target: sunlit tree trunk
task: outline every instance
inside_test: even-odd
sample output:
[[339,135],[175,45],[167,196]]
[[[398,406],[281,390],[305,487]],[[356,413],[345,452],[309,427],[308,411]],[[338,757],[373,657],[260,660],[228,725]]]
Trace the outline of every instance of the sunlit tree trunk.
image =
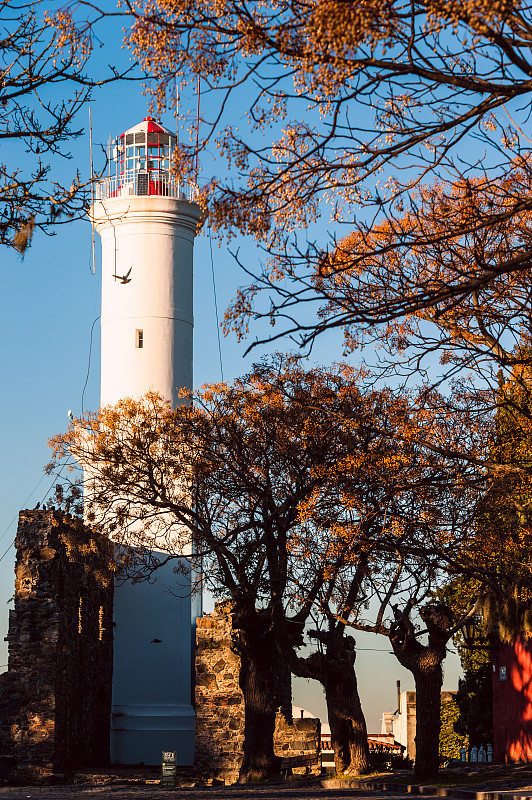
[[317,651],[306,658],[296,658],[291,660],[290,665],[294,674],[319,681],[324,687],[336,767],[337,772],[347,772],[358,775],[367,773],[371,770],[366,725],[359,696],[355,668],[355,642],[352,637],[343,635],[343,630],[333,629],[326,632],[312,632],[311,636],[320,640],[324,646],[324,652]]
[[337,669],[332,670],[325,680],[325,691],[335,764],[337,772],[346,772],[357,775],[364,774],[370,771],[369,753],[366,724],[359,697],[356,675],[353,668],[347,670],[340,676]]
[[441,690],[443,681],[442,660],[438,663],[427,667],[421,664],[420,668],[412,668],[411,671],[414,677],[416,693],[416,755],[414,773],[417,778],[423,779],[432,777],[438,773],[439,767],[439,737],[441,722]]
[[401,614],[395,606],[396,620],[390,631],[390,640],[395,654],[401,664],[412,673],[415,681],[416,693],[416,754],[414,772],[416,778],[424,779],[436,776],[439,770],[439,742],[441,698],[441,689],[443,681],[442,663],[446,655],[446,645],[449,639],[452,622],[452,615],[448,607],[443,603],[433,603],[420,609],[420,615],[427,628],[428,644],[424,645],[418,640],[416,631],[410,619],[411,606],[407,606]]

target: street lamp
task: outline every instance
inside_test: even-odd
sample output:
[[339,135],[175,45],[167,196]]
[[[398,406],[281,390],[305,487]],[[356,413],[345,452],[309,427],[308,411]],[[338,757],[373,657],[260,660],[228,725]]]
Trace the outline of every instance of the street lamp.
[[463,635],[465,643],[468,648],[472,648],[475,637],[476,627],[476,621],[474,617],[470,615],[466,620],[462,628]]

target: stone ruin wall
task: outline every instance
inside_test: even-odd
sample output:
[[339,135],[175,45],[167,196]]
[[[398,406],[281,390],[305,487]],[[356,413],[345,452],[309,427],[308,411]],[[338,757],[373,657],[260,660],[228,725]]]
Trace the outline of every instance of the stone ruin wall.
[[[109,543],[99,542],[89,531],[52,510],[21,510],[15,544],[16,549],[14,610],[10,611],[8,642],[8,671],[0,675],[0,781],[21,782],[43,782],[82,767],[108,765],[112,679],[113,637],[113,588]],[[215,612],[197,619],[196,682],[196,777],[217,778],[229,783],[236,781],[243,755],[244,727],[244,700],[239,684],[240,660],[235,645],[239,634],[233,628],[229,604],[218,604]],[[290,725],[280,713],[276,721],[275,754],[285,757],[317,752],[320,738],[320,720],[299,718]]]
[[[237,648],[238,632],[233,629],[230,603],[218,603],[213,614],[205,615],[197,620],[195,665],[196,669],[195,702],[196,718],[195,767],[198,777],[222,780],[226,783],[234,783],[237,779],[243,756],[244,728],[244,699],[239,685],[240,661]],[[277,756],[287,757],[318,753],[321,728],[319,719],[295,719],[291,725],[280,712],[277,716],[274,740],[274,749]]]
[[8,641],[8,671],[0,676],[0,773],[16,780],[36,780],[77,767],[108,764],[112,677],[112,624],[113,584],[108,543],[100,543],[85,529],[54,511],[33,510],[21,512],[15,542],[16,552],[14,609],[10,611]]

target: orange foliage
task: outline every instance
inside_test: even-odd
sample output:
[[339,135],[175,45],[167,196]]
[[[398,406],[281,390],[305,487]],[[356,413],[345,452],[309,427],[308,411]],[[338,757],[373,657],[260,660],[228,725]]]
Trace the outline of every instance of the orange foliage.
[[532,214],[522,200],[530,192],[532,176],[530,158],[516,159],[509,176],[495,183],[482,178],[460,181],[449,186],[439,182],[431,186],[420,187],[414,196],[416,210],[389,219],[366,232],[358,231],[345,238],[315,276],[316,291],[330,300],[322,311],[324,319],[343,311],[346,325],[346,339],[350,349],[358,345],[359,333],[348,326],[360,320],[385,324],[377,335],[392,349],[405,350],[420,334],[420,321],[430,321],[441,329],[446,347],[486,353],[506,365],[518,362],[517,345],[522,353],[528,345],[531,333],[523,312],[528,296],[531,274],[530,259],[532,252]]
[[342,593],[349,575],[364,559],[364,574],[380,574],[381,584],[407,579],[400,571],[405,558],[411,558],[408,576],[433,575],[433,558],[456,560],[456,548],[469,534],[478,470],[476,463],[446,462],[449,440],[471,438],[471,433],[456,420],[444,418],[428,406],[415,413],[411,398],[386,390],[361,390],[357,372],[347,365],[305,371],[291,359],[279,359],[232,383],[207,386],[193,397],[193,403],[172,409],[153,393],[141,401],[126,400],[75,421],[66,433],[51,440],[55,462],[69,455],[85,468],[85,507],[92,521],[119,542],[181,555],[191,543],[205,557],[207,579],[234,597],[255,574],[256,590],[264,603],[272,585],[277,586],[276,600],[305,605],[310,587],[322,586],[313,602],[328,603],[334,597],[340,614],[352,614],[352,608],[342,608]]
[[[412,207],[405,213],[398,204],[383,222],[366,228],[362,225],[336,245],[335,251],[307,261],[308,274],[292,272],[293,285],[268,312],[253,314],[272,318],[273,323],[289,307],[292,320],[297,299],[321,303],[317,321],[300,329],[302,340],[308,344],[325,329],[343,328],[348,351],[374,341],[389,357],[392,371],[398,357],[411,360],[411,371],[419,369],[418,357],[438,351],[446,375],[456,375],[460,366],[475,371],[492,384],[490,402],[495,407],[493,372],[501,367],[515,379],[528,381],[532,332],[529,313],[532,278],[532,217],[527,198],[532,196],[532,162],[525,156],[514,159],[507,177],[495,182],[483,177],[422,186],[411,195]],[[241,290],[226,316],[226,328],[244,332],[258,291],[277,282],[278,272]],[[479,400],[481,394],[471,385],[468,392]],[[290,332],[298,331],[297,320]]]
[[[201,126],[200,151],[214,141],[242,179],[220,177],[209,182],[202,195],[214,228],[235,229],[281,245],[290,233],[309,224],[326,208],[334,221],[352,221],[356,205],[372,206],[378,214],[383,203],[410,191],[424,175],[439,170],[462,170],[457,149],[471,131],[500,148],[500,136],[512,149],[517,130],[505,130],[495,113],[501,105],[530,91],[525,76],[529,66],[530,6],[518,0],[418,0],[407,5],[397,0],[358,0],[347,3],[340,0],[311,0],[235,3],[230,0],[136,0],[122,6],[130,10],[134,23],[126,41],[144,68],[156,79],[155,99],[160,107],[173,104],[171,86],[175,75],[185,84],[200,76],[209,89],[209,101],[204,111],[207,124]],[[196,121],[190,120],[191,145],[182,147],[178,170],[194,174]],[[227,119],[224,111],[241,106],[240,88],[249,82],[252,94],[244,99],[246,116],[236,125],[233,114]],[[235,103],[227,100],[235,92]]]

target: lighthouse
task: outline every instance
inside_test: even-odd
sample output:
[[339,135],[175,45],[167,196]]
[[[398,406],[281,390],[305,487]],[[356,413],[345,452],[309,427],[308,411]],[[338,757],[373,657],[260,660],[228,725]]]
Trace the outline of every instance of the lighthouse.
[[[154,390],[174,406],[178,404],[180,387],[193,388],[193,243],[201,218],[194,184],[176,180],[170,170],[177,137],[153,118],[148,117],[116,138],[110,147],[108,176],[98,183],[96,199],[90,215],[102,245],[101,355],[101,405],[114,404],[124,398],[138,398]],[[115,586],[113,686],[111,730],[111,762],[115,764],[160,764],[161,751],[177,751],[178,764],[192,765],[194,754],[194,713],[192,703],[194,621],[201,612],[201,597],[191,594],[186,561],[177,572],[172,562],[158,570],[155,582],[120,582]]]

